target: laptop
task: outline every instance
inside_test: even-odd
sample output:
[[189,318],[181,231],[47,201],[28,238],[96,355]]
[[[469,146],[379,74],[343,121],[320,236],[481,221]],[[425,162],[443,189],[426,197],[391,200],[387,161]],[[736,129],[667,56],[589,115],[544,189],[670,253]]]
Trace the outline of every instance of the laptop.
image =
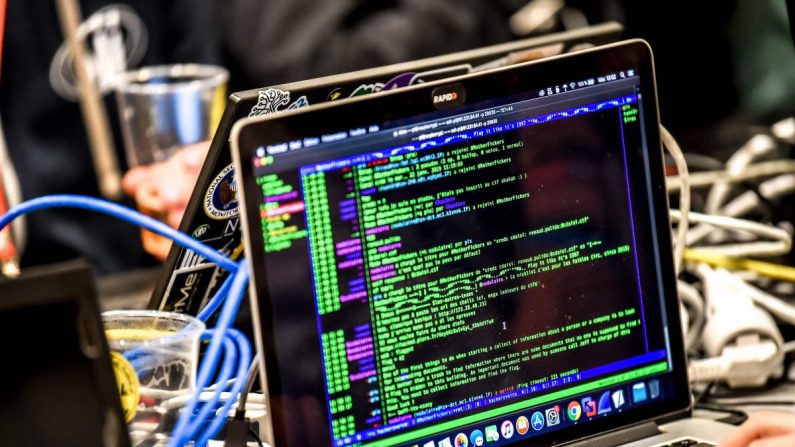
[[232,147],[239,187],[244,238],[253,273],[250,292],[261,375],[268,401],[274,447],[418,446],[422,447],[592,445],[714,445],[731,426],[692,418],[672,255],[652,54],[646,42],[634,40],[528,63],[416,86],[392,92],[241,121],[233,129]]
[[0,437],[3,445],[25,446],[100,447],[129,447],[130,443],[107,345],[101,323],[92,273],[84,263],[68,263],[25,270],[21,277],[13,280],[0,277],[0,335],[4,341],[4,364],[0,392]]
[[[504,65],[566,52],[585,46],[603,44],[616,41],[623,29],[620,24],[611,22],[565,32],[535,37],[468,51],[328,77],[235,93],[230,97],[180,226],[180,231],[190,234],[228,256],[239,260],[243,255],[238,208],[229,142],[232,124],[242,118],[303,107],[309,105],[384,91]],[[227,273],[190,250],[173,245],[153,292],[149,307],[153,309],[181,312],[195,315],[226,279]]]

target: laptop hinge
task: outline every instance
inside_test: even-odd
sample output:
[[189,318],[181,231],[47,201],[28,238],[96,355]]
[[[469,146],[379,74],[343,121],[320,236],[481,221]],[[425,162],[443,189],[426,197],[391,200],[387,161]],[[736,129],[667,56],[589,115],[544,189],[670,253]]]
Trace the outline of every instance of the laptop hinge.
[[593,437],[567,445],[567,447],[611,447],[618,446],[646,438],[657,435],[662,433],[655,422],[647,422],[641,424],[625,428],[605,434]]

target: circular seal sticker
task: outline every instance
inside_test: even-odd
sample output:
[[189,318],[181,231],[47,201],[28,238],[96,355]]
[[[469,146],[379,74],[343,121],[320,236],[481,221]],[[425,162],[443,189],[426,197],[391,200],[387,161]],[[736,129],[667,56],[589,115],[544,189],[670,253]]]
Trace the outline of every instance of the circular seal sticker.
[[139,402],[140,402],[140,385],[135,371],[132,365],[119,352],[111,352],[111,360],[123,410],[126,423],[132,421],[136,415]]
[[212,181],[205,195],[204,202],[204,209],[207,216],[215,220],[224,220],[238,215],[238,209],[237,186],[235,180],[233,167],[231,163],[223,169]]

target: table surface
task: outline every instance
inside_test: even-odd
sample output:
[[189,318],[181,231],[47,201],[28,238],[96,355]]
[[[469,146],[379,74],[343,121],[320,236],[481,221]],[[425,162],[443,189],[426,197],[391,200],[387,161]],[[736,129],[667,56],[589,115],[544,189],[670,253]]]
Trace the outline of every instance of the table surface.
[[97,288],[101,310],[134,309],[146,309],[151,295],[162,268],[158,266],[153,268],[141,269],[100,277],[97,282]]

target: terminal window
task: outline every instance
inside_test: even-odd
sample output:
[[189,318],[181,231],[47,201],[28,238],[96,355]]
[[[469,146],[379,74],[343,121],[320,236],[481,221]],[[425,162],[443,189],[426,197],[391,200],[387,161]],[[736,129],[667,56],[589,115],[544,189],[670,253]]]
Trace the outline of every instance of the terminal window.
[[509,120],[494,119],[475,129],[453,130],[404,146],[380,147],[320,164],[308,164],[288,173],[263,172],[259,179],[263,189],[262,224],[268,257],[304,254],[309,271],[319,358],[322,364],[325,403],[334,446],[350,445],[503,405],[630,367],[666,358],[661,329],[646,322],[659,320],[660,310],[643,280],[651,268],[643,267],[638,247],[637,214],[649,213],[642,188],[632,188],[626,152],[641,144],[636,92],[541,114],[524,113]]

